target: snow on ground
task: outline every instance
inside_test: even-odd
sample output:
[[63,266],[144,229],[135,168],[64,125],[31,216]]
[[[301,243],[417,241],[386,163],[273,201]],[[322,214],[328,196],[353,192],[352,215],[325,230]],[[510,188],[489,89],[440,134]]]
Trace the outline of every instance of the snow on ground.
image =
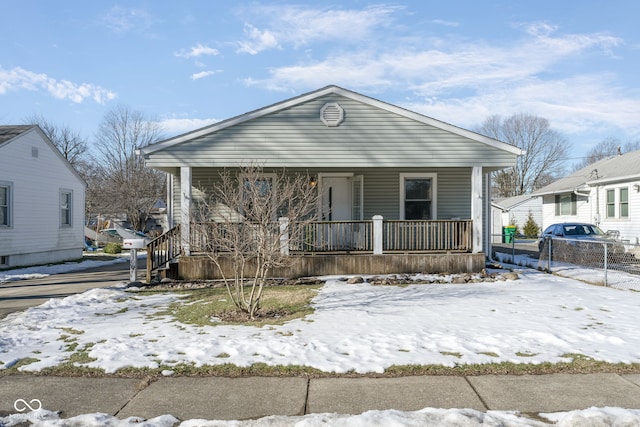
[[[122,367],[164,367],[170,376],[172,366],[183,363],[199,366],[232,363],[244,367],[255,363],[304,365],[330,372],[381,372],[390,365],[417,364],[455,365],[497,362],[534,363],[566,361],[569,354],[579,354],[609,362],[636,363],[640,361],[640,335],[636,333],[640,318],[640,293],[594,286],[528,269],[521,269],[519,280],[489,283],[412,285],[407,287],[375,286],[364,283],[350,285],[336,277],[329,277],[314,299],[315,313],[279,326],[213,326],[199,327],[179,323],[159,312],[180,297],[171,293],[145,295],[127,291],[124,284],[110,288],[99,288],[61,299],[55,299],[0,320],[0,369],[11,367],[23,358],[38,358],[37,362],[22,366],[22,371],[35,371],[64,362],[72,353],[68,344],[74,343],[76,351],[86,350],[93,361],[85,365],[113,372]],[[426,408],[418,412],[371,411],[358,415],[317,414],[300,417],[271,417],[250,421],[183,421],[181,426],[213,426],[332,425],[355,426],[365,425],[540,426],[549,424],[531,420],[509,412]],[[178,421],[168,415],[141,423],[139,419],[119,420],[104,414],[87,414],[67,420],[59,420],[56,414],[43,411],[0,418],[0,425],[15,425],[29,417],[39,418],[41,425],[122,425],[169,426]],[[592,408],[587,410],[547,415],[550,424],[562,426],[584,425],[587,419],[595,425],[640,425],[640,411],[615,408]]]
[[133,426],[144,427],[324,427],[387,427],[391,426],[440,427],[497,427],[541,427],[545,426],[566,427],[603,426],[636,426],[640,424],[640,410],[635,410],[606,407],[539,415],[548,421],[537,421],[513,412],[503,411],[493,411],[481,412],[470,409],[449,409],[427,408],[418,411],[374,410],[356,415],[332,414],[328,413],[299,416],[269,416],[255,420],[237,421],[209,420],[187,420],[182,422],[170,415],[164,415],[148,420],[132,417],[121,420],[115,417],[101,413],[81,415],[67,419],[60,419],[56,413],[41,409],[30,413],[10,415],[4,418],[0,417],[0,425],[10,427],[26,421],[40,427],[78,426],[89,427],[129,427]]
[[382,372],[391,365],[430,364],[449,366],[495,362],[534,363],[567,361],[566,354],[578,354],[613,363],[640,362],[640,335],[636,332],[640,319],[640,293],[598,287],[528,269],[522,271],[519,280],[487,283],[410,285],[406,287],[376,286],[364,283],[350,285],[337,278],[329,278],[314,299],[315,314],[277,326],[195,326],[176,322],[173,318],[159,313],[180,296],[171,292],[149,295],[127,291],[125,287],[99,288],[61,299],[53,299],[37,307],[10,315],[0,322],[0,367],[10,367],[23,358],[38,358],[37,362],[20,367],[25,371],[35,371],[64,362],[72,352],[65,351],[70,338],[94,360],[85,366],[105,369],[108,373],[127,367],[170,369],[177,364],[211,365],[231,363],[240,366],[262,363],[270,365],[303,365],[329,372]]

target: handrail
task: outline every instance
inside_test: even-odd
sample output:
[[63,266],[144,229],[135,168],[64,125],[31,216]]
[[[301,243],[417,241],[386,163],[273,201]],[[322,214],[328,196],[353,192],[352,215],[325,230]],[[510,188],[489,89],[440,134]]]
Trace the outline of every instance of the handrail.
[[146,272],[147,282],[151,281],[153,271],[164,266],[178,257],[182,252],[182,246],[180,240],[181,236],[180,229],[180,225],[178,224],[170,230],[154,239],[147,246],[147,261]]

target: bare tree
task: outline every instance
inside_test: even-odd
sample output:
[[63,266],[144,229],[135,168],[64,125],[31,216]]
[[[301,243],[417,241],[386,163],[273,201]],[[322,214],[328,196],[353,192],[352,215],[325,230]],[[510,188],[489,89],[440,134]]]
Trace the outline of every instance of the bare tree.
[[135,230],[143,230],[145,221],[156,201],[164,196],[165,182],[164,174],[146,167],[142,158],[136,156],[136,150],[159,140],[161,129],[157,122],[147,121],[142,113],[123,106],[118,106],[106,113],[100,125],[96,138],[96,164],[93,176],[95,183],[91,197],[94,204],[93,209],[102,213],[113,214],[126,214],[127,218]]
[[588,166],[600,160],[629,152],[640,150],[640,140],[632,141],[622,144],[619,139],[612,137],[608,137],[592,148],[582,160],[574,165],[573,170],[576,171]]
[[565,137],[552,129],[547,119],[524,113],[518,113],[503,120],[500,116],[494,115],[486,119],[478,130],[478,132],[518,147],[524,150],[525,154],[518,158],[515,168],[508,169],[496,172],[494,178],[495,189],[498,197],[509,197],[528,193],[547,184],[564,172],[563,160],[566,156],[567,150]]
[[203,222],[193,224],[194,232],[201,236],[201,248],[218,268],[228,291],[228,295],[239,310],[246,312],[253,320],[258,314],[264,287],[271,271],[275,268],[291,266],[298,258],[288,255],[288,248],[304,245],[305,232],[310,222],[314,220],[318,201],[317,189],[309,184],[309,177],[302,175],[288,175],[283,171],[265,174],[260,166],[249,165],[233,171],[225,170],[220,175],[220,179],[207,188],[199,187],[200,197],[194,209],[195,216]]
[[85,139],[81,137],[79,133],[73,131],[67,126],[60,126],[53,124],[48,121],[41,115],[33,115],[25,120],[26,123],[37,125],[42,129],[45,134],[53,143],[74,168],[79,169],[80,163],[87,161],[86,157],[88,145]]

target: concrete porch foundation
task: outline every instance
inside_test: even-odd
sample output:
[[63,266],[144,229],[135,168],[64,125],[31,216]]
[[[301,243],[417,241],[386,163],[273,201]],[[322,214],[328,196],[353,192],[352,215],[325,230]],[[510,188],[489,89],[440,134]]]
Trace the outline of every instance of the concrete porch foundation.
[[[295,256],[296,260],[292,267],[284,269],[275,269],[269,274],[273,277],[283,277],[290,278],[331,275],[378,274],[425,273],[431,274],[438,273],[472,273],[481,271],[485,265],[485,253],[430,253],[428,254],[391,254],[375,255],[365,254],[361,255],[345,254],[310,255]],[[178,263],[177,279],[185,280],[208,279],[219,279],[221,276],[215,264],[205,255],[181,256]],[[227,277],[233,276],[230,262],[223,259]]]

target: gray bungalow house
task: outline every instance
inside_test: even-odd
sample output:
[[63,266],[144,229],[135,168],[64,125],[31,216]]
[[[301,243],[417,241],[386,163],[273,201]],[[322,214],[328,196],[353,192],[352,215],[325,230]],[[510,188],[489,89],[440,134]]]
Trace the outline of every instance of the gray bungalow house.
[[197,196],[193,186],[216,177],[221,169],[254,163],[263,165],[264,170],[285,168],[287,172],[308,174],[319,192],[318,221],[325,230],[333,228],[348,238],[335,245],[328,240],[314,242],[305,248],[289,248],[291,256],[299,256],[301,261],[297,270],[278,273],[290,276],[329,274],[478,271],[484,267],[485,253],[490,253],[491,215],[490,172],[514,166],[521,149],[502,142],[336,86],[329,86],[139,149],[147,165],[168,174],[168,214],[171,230],[149,246],[148,275],[157,268],[178,260],[176,275],[181,278],[203,277],[202,268],[198,268],[198,247],[190,230],[192,198]]

